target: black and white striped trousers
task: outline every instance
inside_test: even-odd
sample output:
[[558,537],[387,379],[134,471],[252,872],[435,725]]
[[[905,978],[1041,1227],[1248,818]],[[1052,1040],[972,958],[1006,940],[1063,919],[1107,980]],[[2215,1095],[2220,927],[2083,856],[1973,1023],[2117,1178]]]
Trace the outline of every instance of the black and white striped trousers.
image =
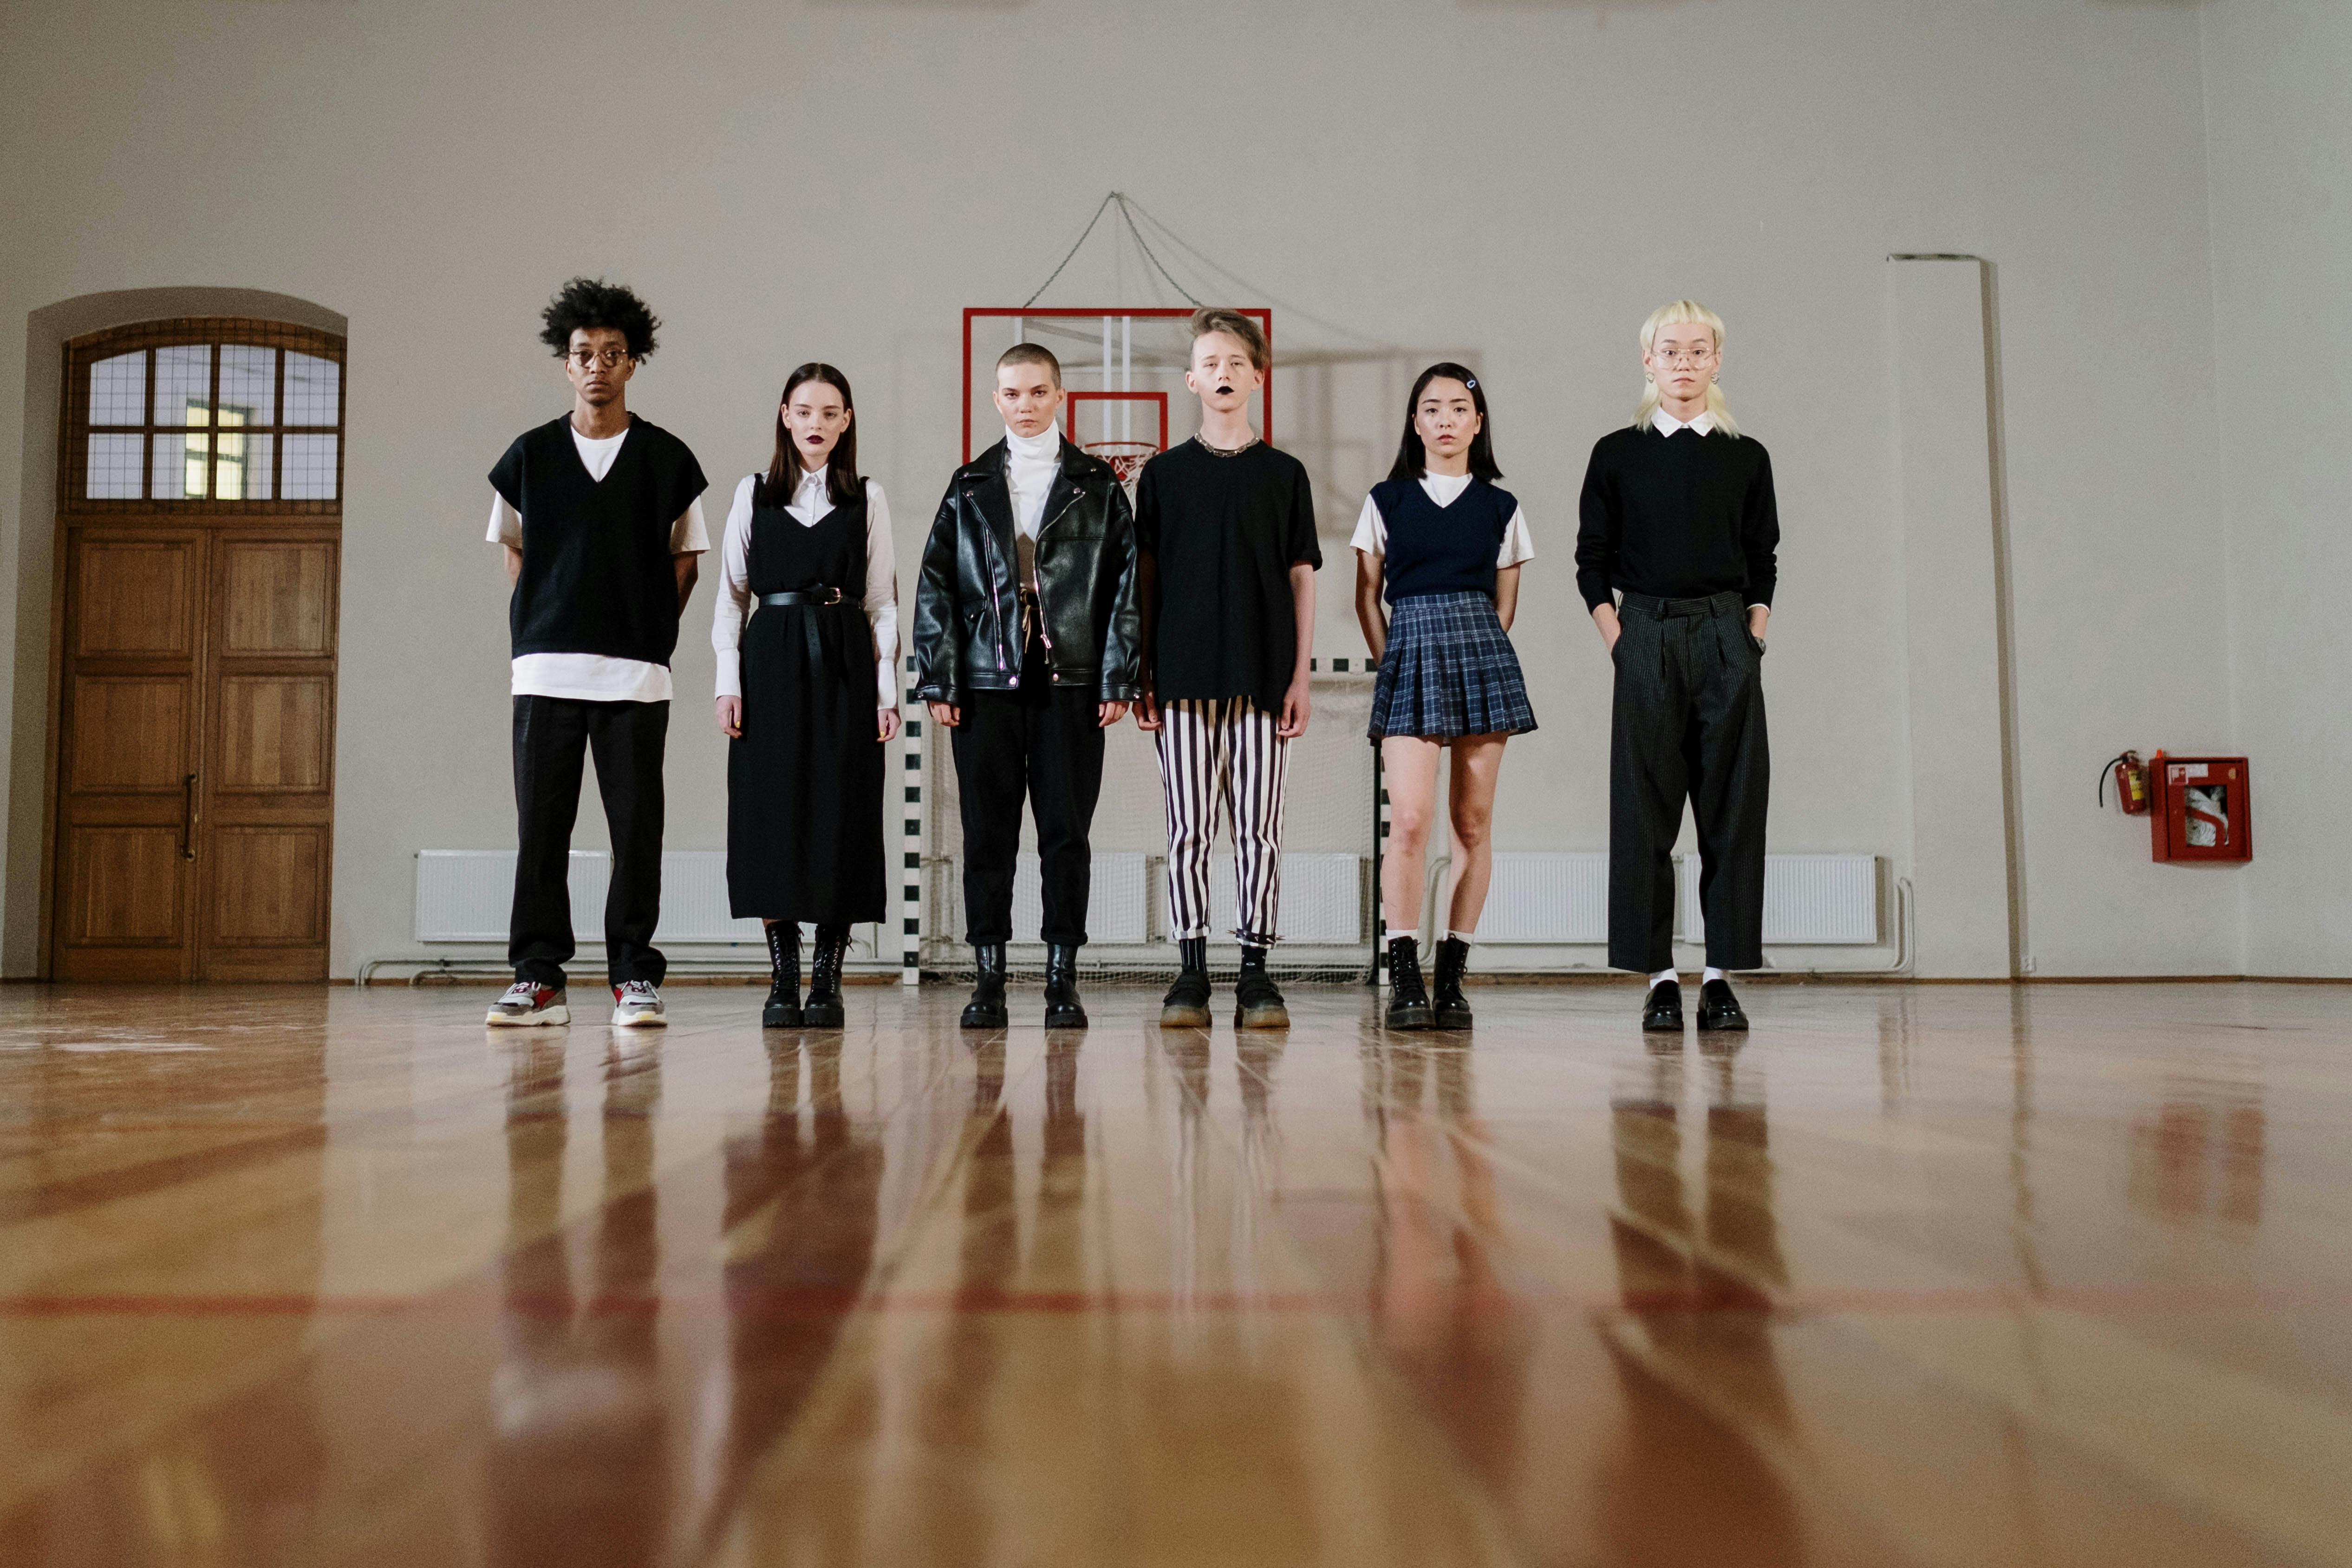
[[1271,946],[1276,939],[1284,795],[1288,741],[1277,735],[1277,719],[1244,697],[1179,701],[1164,703],[1158,753],[1166,800],[1169,842],[1168,880],[1171,920],[1179,939],[1208,935],[1210,851],[1221,821],[1229,821],[1235,845],[1236,936],[1249,946]]

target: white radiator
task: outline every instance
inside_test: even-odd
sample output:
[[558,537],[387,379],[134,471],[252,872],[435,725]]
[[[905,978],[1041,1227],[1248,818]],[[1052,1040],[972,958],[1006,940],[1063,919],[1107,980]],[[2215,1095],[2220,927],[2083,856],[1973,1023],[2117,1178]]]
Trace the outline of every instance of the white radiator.
[[1560,944],[1601,944],[1607,941],[1607,853],[1599,852],[1496,852],[1488,899],[1477,931],[1481,943]]
[[[1607,943],[1608,855],[1602,852],[1497,852],[1479,936],[1482,943],[1599,945]],[[1876,859],[1868,854],[1793,854],[1767,856],[1763,936],[1767,944],[1870,946],[1879,942]],[[1687,944],[1704,942],[1704,920],[1698,910],[1699,858],[1695,854],[1676,858],[1677,936]]]
[[[1090,943],[1138,945],[1149,942],[1150,884],[1148,857],[1140,852],[1096,852],[1092,858],[1087,926]],[[1036,854],[1023,852],[1016,861],[1013,906],[1013,942],[1025,945],[1037,943],[1043,918],[1041,868]],[[962,888],[960,879],[952,891],[960,925]]]
[[[1768,855],[1766,859],[1762,940],[1769,945],[1873,946],[1880,942],[1876,858],[1865,853]],[[1705,924],[1699,903],[1700,859],[1694,853],[1677,858],[1677,936],[1694,946],[1704,942]]]
[[[511,851],[434,851],[417,852],[415,902],[415,935],[419,942],[507,942],[517,852]],[[731,919],[726,884],[724,851],[677,851],[664,854],[661,916],[656,936],[656,942],[723,942],[759,945],[763,941],[760,921]],[[571,856],[569,876],[572,925],[581,943],[601,942],[611,862],[608,852],[574,851]]]
[[[1366,942],[1366,858],[1349,852],[1298,852],[1282,854],[1278,916],[1282,941],[1294,946],[1350,946]],[[1210,878],[1210,939],[1213,944],[1234,941],[1236,899],[1234,861],[1230,852],[1212,853]]]

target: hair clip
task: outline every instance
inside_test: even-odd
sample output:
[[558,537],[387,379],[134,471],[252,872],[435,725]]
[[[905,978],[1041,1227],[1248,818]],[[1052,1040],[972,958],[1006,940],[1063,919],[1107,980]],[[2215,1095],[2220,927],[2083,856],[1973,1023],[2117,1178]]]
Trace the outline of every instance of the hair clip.
[[1465,386],[1470,389],[1475,389],[1478,385],[1477,380],[1474,376],[1465,379]]

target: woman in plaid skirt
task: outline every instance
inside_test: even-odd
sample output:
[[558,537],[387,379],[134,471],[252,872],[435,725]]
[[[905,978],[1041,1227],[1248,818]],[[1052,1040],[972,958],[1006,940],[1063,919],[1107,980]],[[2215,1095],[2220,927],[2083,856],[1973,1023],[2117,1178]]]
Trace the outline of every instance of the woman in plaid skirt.
[[[1523,512],[1513,496],[1498,487],[1484,389],[1471,370],[1444,361],[1423,371],[1412,388],[1399,454],[1389,479],[1371,488],[1351,542],[1358,554],[1356,612],[1378,669],[1369,734],[1381,748],[1392,816],[1381,891],[1390,933],[1390,1028],[1468,1028],[1474,1020],[1462,988],[1472,937],[1489,887],[1492,808],[1505,742],[1537,727],[1507,632],[1515,611],[1520,566],[1534,554]],[[1448,795],[1454,881],[1445,935],[1437,946],[1434,1004],[1423,982],[1416,942],[1441,752],[1453,754]]]

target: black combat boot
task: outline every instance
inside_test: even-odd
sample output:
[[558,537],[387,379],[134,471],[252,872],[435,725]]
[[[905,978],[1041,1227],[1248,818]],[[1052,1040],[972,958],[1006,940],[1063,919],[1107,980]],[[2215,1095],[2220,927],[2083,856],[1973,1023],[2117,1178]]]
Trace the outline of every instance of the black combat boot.
[[849,936],[846,926],[820,925],[816,933],[816,951],[812,966],[810,985],[803,1012],[803,1021],[808,1028],[840,1029],[845,1021],[841,988],[843,967]]
[[1391,994],[1385,1015],[1386,1027],[1402,1030],[1419,1030],[1432,1028],[1433,1013],[1419,961],[1416,937],[1407,935],[1391,937],[1389,944],[1389,966]]
[[1242,965],[1235,987],[1235,1028],[1240,1029],[1287,1029],[1291,1022],[1281,992],[1266,970],[1267,949],[1264,946],[1244,945],[1242,950]]
[[799,989],[800,980],[799,927],[796,921],[778,921],[766,924],[765,933],[772,967],[772,986],[763,1008],[762,1028],[798,1028],[804,1022]]
[[1079,996],[1076,974],[1078,947],[1073,944],[1049,944],[1045,988],[1046,1029],[1084,1029],[1089,1022]]
[[975,944],[976,982],[971,997],[961,1016],[961,1027],[968,1029],[996,1029],[1007,1027],[1009,1018],[1005,996],[1006,976],[1005,945],[999,943]]
[[1211,983],[1207,965],[1205,937],[1190,937],[1179,941],[1181,967],[1179,976],[1165,996],[1160,1021],[1162,1028],[1207,1028],[1210,1024]]
[[1470,948],[1465,941],[1450,936],[1441,941],[1436,949],[1435,992],[1433,1000],[1434,1026],[1444,1030],[1473,1028],[1474,1016],[1463,990]]

